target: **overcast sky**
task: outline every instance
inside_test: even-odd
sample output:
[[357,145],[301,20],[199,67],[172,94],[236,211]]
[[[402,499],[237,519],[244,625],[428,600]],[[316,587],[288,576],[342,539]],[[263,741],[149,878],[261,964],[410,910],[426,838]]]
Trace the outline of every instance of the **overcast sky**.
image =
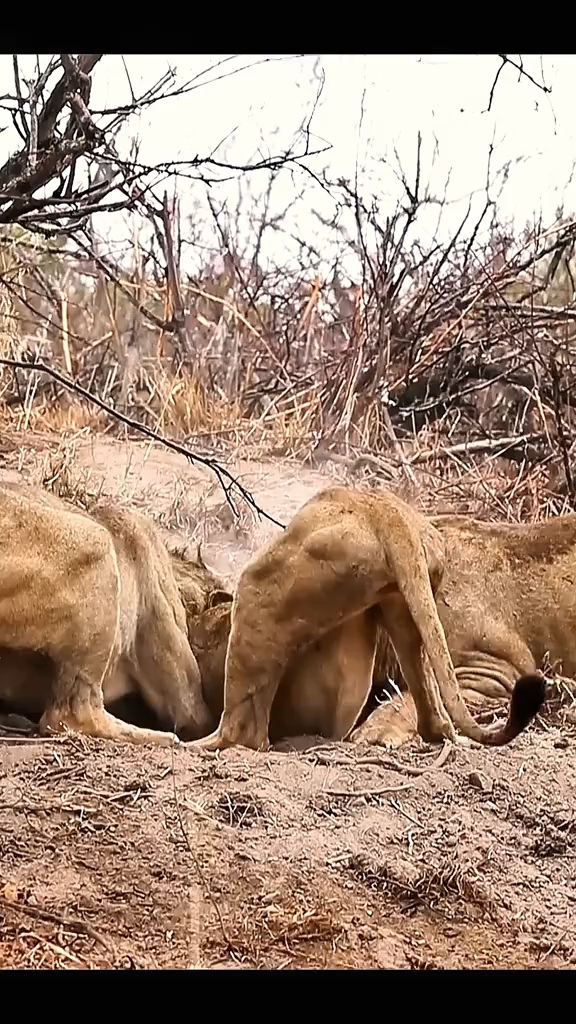
[[[140,137],[142,160],[185,159],[210,152],[226,140],[217,154],[239,162],[250,159],[262,144],[274,153],[289,144],[306,111],[310,109],[323,71],[325,78],[322,95],[312,123],[313,145],[331,144],[332,149],[312,163],[315,168],[327,167],[331,176],[352,176],[360,168],[360,190],[377,192],[391,213],[400,189],[394,173],[395,149],[408,175],[414,172],[417,132],[422,134],[422,174],[434,193],[441,194],[449,177],[446,231],[460,220],[467,198],[474,193],[481,209],[489,145],[494,140],[493,171],[510,162],[509,176],[498,207],[505,217],[514,217],[520,226],[542,213],[545,224],[553,220],[556,207],[562,202],[567,212],[576,211],[576,183],[571,177],[576,150],[574,107],[576,58],[572,56],[522,56],[527,72],[553,89],[549,98],[507,66],[499,78],[491,113],[486,112],[490,89],[500,62],[496,55],[442,56],[311,55],[293,59],[242,55],[199,77],[199,82],[227,75],[185,96],[158,104],[130,124]],[[123,55],[135,92],[143,91],[171,66],[182,83],[229,56]],[[92,107],[129,103],[130,91],[122,57],[109,54],[95,69]],[[330,201],[308,179],[305,197],[291,215],[298,228],[317,236],[318,224],[310,212],[314,207],[329,215]],[[306,181],[285,175],[275,190],[278,209],[287,203]],[[0,92],[13,92],[11,55],[0,58]],[[201,209],[205,194],[202,186],[183,185],[186,211],[195,198]],[[0,135],[0,157],[5,158],[18,144],[12,128]],[[432,233],[437,216],[432,213],[421,229]],[[31,57],[21,57],[23,67],[30,66]],[[254,188],[264,185],[264,178],[254,180]]]

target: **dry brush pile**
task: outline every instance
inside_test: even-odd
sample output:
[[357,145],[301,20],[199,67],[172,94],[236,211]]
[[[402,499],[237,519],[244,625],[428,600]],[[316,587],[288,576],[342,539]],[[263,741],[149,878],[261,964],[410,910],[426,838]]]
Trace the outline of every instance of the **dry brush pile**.
[[[364,252],[361,281],[343,286],[337,269],[328,280],[304,265],[298,274],[273,270],[266,273],[229,252],[192,279],[181,273],[175,253],[176,216],[167,203],[163,209],[165,267],[162,273],[139,243],[134,244],[130,266],[112,272],[64,246],[12,227],[0,238],[2,357],[41,360],[135,420],[208,451],[240,443],[283,454],[387,457],[401,466],[407,478],[413,478],[415,466],[456,478],[469,471],[499,480],[499,500],[548,495],[556,508],[576,500],[572,461],[575,440],[571,396],[575,370],[572,259],[575,225],[569,221],[516,240],[495,229],[482,250],[469,241],[425,253],[403,246],[401,218],[387,224],[373,253]],[[3,415],[20,427],[112,429],[105,414],[45,375],[5,366],[2,376]],[[174,310],[179,304],[184,316],[174,325]]]
[[[501,224],[487,184],[485,206],[474,224],[469,211],[450,240],[423,242],[422,215],[445,205],[422,186],[420,137],[414,184],[402,174],[403,200],[394,208],[387,197],[366,200],[345,180],[321,182],[334,203],[332,220],[315,213],[339,252],[329,265],[309,239],[297,239],[299,258],[284,266],[264,258],[264,239],[290,231],[290,211],[273,216],[270,196],[278,176],[288,167],[308,173],[309,135],[304,129],[289,151],[238,171],[268,174],[269,184],[247,208],[231,211],[205,194],[213,242],[192,218],[181,222],[178,201],[151,189],[154,172],[177,173],[173,167],[145,167],[135,147],[129,160],[120,157],[115,140],[122,120],[172,91],[165,81],[127,106],[96,111],[90,104],[92,76],[103,55],[58,55],[24,91],[15,58],[15,93],[10,113],[23,141],[21,150],[0,167],[0,355],[5,361],[0,383],[3,418],[13,426],[63,430],[118,428],[108,414],[49,375],[5,363],[39,360],[131,420],[188,443],[199,453],[235,447],[320,460],[332,457],[385,478],[394,464],[408,487],[422,474],[437,485],[482,491],[489,512],[525,517],[576,505],[573,453],[576,438],[570,401],[574,379],[574,221],[562,215],[547,231],[539,224],[517,234]],[[133,236],[120,257],[97,233],[100,214],[127,214]],[[196,157],[188,170],[216,172],[214,159]]]

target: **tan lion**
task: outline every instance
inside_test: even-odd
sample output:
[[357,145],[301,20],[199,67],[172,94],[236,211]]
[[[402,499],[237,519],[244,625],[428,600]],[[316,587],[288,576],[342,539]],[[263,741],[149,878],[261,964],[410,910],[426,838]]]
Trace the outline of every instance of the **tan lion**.
[[[565,632],[574,611],[573,581],[576,568],[576,516],[541,527],[490,527],[459,517],[441,517],[432,523],[389,492],[370,494],[335,486],[316,495],[297,513],[283,534],[252,559],[241,574],[234,600],[226,663],[224,707],[217,731],[194,744],[212,750],[239,743],[259,750],[269,743],[270,718],[296,669],[301,669],[313,644],[323,653],[318,663],[322,673],[332,661],[340,673],[338,686],[332,689],[333,716],[342,707],[337,730],[343,736],[354,725],[372,687],[378,621],[372,609],[378,606],[416,708],[418,732],[429,742],[455,736],[452,721],[470,739],[493,745],[509,742],[533,719],[545,697],[544,679],[536,671],[546,651],[570,654],[571,642]],[[494,728],[485,728],[473,719],[463,702],[450,652],[467,675],[493,679],[513,692],[507,720]],[[318,688],[313,676],[308,676],[301,698],[307,706]],[[430,660],[436,682],[424,671],[423,650]],[[565,622],[558,623],[559,608]]]
[[[273,700],[269,726],[269,737],[272,743],[288,737],[312,735],[338,740],[346,737],[357,721],[373,681],[376,686],[383,680],[374,673],[374,647],[387,654],[390,643],[380,624],[378,609],[371,609],[362,616],[358,616],[315,640],[287,665]],[[214,719],[213,728],[217,725],[224,707],[224,682],[226,654],[231,625],[232,599],[223,602],[189,619],[189,639],[200,670],[204,697]]]
[[219,582],[199,559],[196,564],[179,552],[170,553],[149,520],[134,512],[97,503],[88,514],[41,490],[18,485],[0,487],[0,701],[23,714],[41,714],[41,732],[69,729],[102,738],[163,745],[174,742],[172,733],[140,728],[112,716],[104,707],[128,693],[137,691],[162,722],[189,738],[204,735],[214,721],[203,698],[199,669],[187,637],[187,620],[224,597],[229,598]]
[[[358,722],[372,683],[377,686],[394,673],[401,679],[378,606],[363,614],[353,617],[314,640],[288,664],[273,701],[269,729],[271,741],[304,733],[342,740]],[[214,728],[223,710],[224,670],[230,627],[232,599],[198,557],[192,560],[183,552],[170,552],[169,567],[186,613],[188,638],[201,674],[203,696],[210,713],[204,731]],[[121,658],[115,671],[106,677],[103,690],[104,705],[117,707],[130,695],[139,694],[155,712],[154,722],[173,726],[175,718],[182,734],[186,734],[186,716],[175,714],[173,708],[185,703],[189,680],[183,674],[166,682],[162,672],[145,677],[141,686],[135,659]],[[56,663],[44,653],[0,647],[0,695],[12,710],[41,715],[54,685]],[[388,702],[367,716],[367,720],[353,731],[351,739],[396,745],[416,731],[416,710],[412,699]],[[142,532],[160,546],[160,557],[164,562],[165,548],[151,525],[141,516],[120,509],[95,509],[111,528],[117,544],[134,545]],[[486,696],[507,696],[512,689],[513,671],[503,686],[499,665],[496,678],[458,666],[455,672],[467,700],[473,701]],[[142,729],[135,733],[139,742],[166,742],[166,734]],[[35,498],[60,510],[64,503],[43,492],[35,492]],[[452,517],[436,517],[435,524],[471,521]],[[133,726],[126,735],[123,722],[118,723],[124,736],[118,737],[115,719],[115,738],[133,738]],[[440,588],[442,594],[451,575],[445,569]],[[456,653],[447,634],[451,653],[459,660]],[[454,605],[449,592],[447,602]]]
[[[431,522],[442,539],[445,551],[445,568],[435,594],[439,617],[442,623],[463,697],[472,705],[491,697],[494,707],[509,698],[516,678],[523,673],[532,673],[548,661],[567,678],[576,678],[576,515],[568,514],[533,524],[498,524],[481,522],[462,516],[433,516]],[[378,706],[351,734],[352,741],[398,746],[417,732],[417,712],[409,693]]]
[[[152,728],[138,728],[112,716],[106,709],[114,708],[151,726],[171,726],[183,737],[211,731],[217,724],[223,707],[225,657],[230,629],[232,597],[199,557],[191,558],[183,551],[167,550],[152,523],[136,513],[99,502],[86,513],[44,491],[19,486],[0,489],[0,523],[4,519],[4,538],[13,537],[4,547],[5,578],[15,584],[4,605],[0,572],[0,703],[5,710],[41,719],[41,731],[68,728],[104,738],[164,744],[172,741],[172,735]],[[369,614],[312,643],[289,672],[273,706],[271,733],[275,740],[305,733],[340,738],[354,725],[365,698],[362,680],[372,664],[371,646],[377,633],[377,616]],[[99,637],[115,620],[119,608],[119,634],[106,669]],[[11,609],[12,630],[2,623]],[[60,694],[60,676],[67,682],[63,698]],[[136,695],[146,707],[130,701]],[[98,559],[91,554],[98,541]],[[185,621],[188,644],[182,638]]]

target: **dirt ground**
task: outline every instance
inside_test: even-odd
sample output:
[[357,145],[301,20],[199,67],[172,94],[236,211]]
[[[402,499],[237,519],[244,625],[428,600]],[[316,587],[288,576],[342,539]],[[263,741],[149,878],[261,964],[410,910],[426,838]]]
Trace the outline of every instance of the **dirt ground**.
[[[0,968],[357,969],[571,969],[576,962],[576,820],[573,795],[576,782],[576,733],[549,714],[508,747],[500,749],[431,748],[416,740],[395,754],[346,744],[317,745],[301,752],[254,753],[240,748],[216,755],[124,747],[76,738],[59,740],[0,739]],[[237,525],[213,476],[190,465],[180,455],[141,444],[79,439],[67,453],[40,437],[24,450],[9,445],[1,458],[0,477],[58,478],[69,492],[77,485],[103,490],[147,509],[163,527],[204,542],[204,557],[233,580],[250,552],[277,528],[243,511]],[[278,459],[267,463],[236,462],[230,466],[264,509],[283,522],[330,478],[326,473]]]

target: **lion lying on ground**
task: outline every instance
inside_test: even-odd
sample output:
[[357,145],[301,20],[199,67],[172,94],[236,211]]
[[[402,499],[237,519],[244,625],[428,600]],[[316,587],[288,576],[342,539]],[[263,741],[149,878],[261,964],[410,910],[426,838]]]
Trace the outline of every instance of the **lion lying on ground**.
[[[375,658],[378,606],[415,706],[418,731],[429,742],[455,736],[452,721],[470,739],[493,745],[509,742],[533,719],[545,697],[545,684],[537,669],[546,652],[576,669],[576,630],[570,635],[576,600],[576,515],[534,527],[490,526],[460,517],[438,517],[431,523],[391,493],[369,494],[335,486],[314,497],[298,512],[283,534],[252,559],[241,575],[234,600],[227,653],[224,706],[218,730],[193,745],[213,750],[239,743],[259,750],[268,744],[271,712],[286,687],[282,684],[314,643],[324,644],[322,671],[332,659],[341,671],[333,713],[336,732],[342,737],[352,728],[370,692]],[[512,696],[507,722],[487,729],[473,719],[461,697],[454,665],[460,669],[460,683],[479,678],[503,686]],[[437,681],[424,672],[423,652],[428,656]]]
[[0,487],[0,702],[23,713],[41,714],[40,732],[70,729],[106,739],[163,744],[174,742],[172,733],[138,728],[111,715],[104,707],[127,693],[137,691],[163,724],[190,738],[203,735],[215,724],[202,695],[200,673],[187,637],[187,614],[192,617],[229,594],[199,559],[195,564],[181,553],[169,552],[151,523],[134,512],[97,503],[89,515],[44,491],[19,485]]

